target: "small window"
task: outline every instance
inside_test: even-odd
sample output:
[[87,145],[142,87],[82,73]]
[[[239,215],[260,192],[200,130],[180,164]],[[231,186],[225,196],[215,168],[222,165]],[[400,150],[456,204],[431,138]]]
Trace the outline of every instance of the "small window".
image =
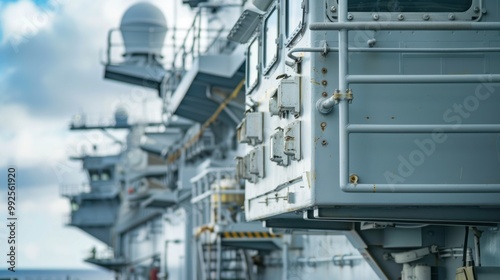
[[290,44],[298,34],[302,28],[304,19],[303,16],[304,15],[302,7],[302,1],[292,0],[287,0],[286,5],[286,32],[287,40],[286,45]]
[[278,52],[278,47],[277,40],[279,37],[278,15],[278,11],[275,7],[270,13],[268,17],[266,18],[264,26],[264,52],[263,50],[264,56],[264,65],[265,69],[263,74],[267,74],[267,73],[277,60]]
[[257,37],[251,42],[251,43],[248,48],[247,53],[247,78],[246,82],[247,86],[247,93],[248,93],[258,84],[259,78],[259,41]]
[[377,1],[369,0],[348,0],[348,10],[351,12],[465,12],[472,6],[472,0],[430,0],[426,1],[404,0],[381,0]]
[[103,170],[103,172],[101,174],[101,180],[104,181],[109,181],[111,178],[111,171],[109,170]]
[[91,181],[99,181],[100,178],[98,177],[100,177],[98,171],[93,170],[89,170],[89,176]]

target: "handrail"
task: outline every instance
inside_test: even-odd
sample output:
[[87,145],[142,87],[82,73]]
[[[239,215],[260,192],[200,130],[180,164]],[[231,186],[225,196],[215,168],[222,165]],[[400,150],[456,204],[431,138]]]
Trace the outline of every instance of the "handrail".
[[[344,186],[348,186],[349,172],[349,138],[346,127],[349,123],[349,104],[347,100],[340,100],[338,104],[339,110],[339,181],[341,189],[344,190]],[[341,93],[348,92],[348,83],[346,78],[348,74],[348,29],[343,29],[338,32],[339,50],[338,54],[339,58],[339,89]],[[338,0],[338,23],[341,24],[346,23],[348,13],[347,9],[348,5],[348,0]]]
[[496,124],[469,124],[451,125],[439,124],[433,125],[429,124],[403,125],[399,125],[395,124],[391,125],[377,124],[349,124],[346,130],[350,133],[431,133],[435,132],[446,133],[500,133],[500,125]]
[[223,190],[208,190],[197,196],[192,198],[191,200],[191,204],[195,204],[201,202],[201,201],[210,197],[213,195],[223,195],[228,194],[226,195],[234,194],[232,195],[239,194],[245,194],[245,190],[241,189],[227,189]]
[[227,173],[232,172],[234,172],[234,168],[230,167],[225,167],[227,168],[208,168],[206,169],[201,173],[190,179],[190,182],[193,184],[200,180],[208,174],[210,173],[223,172]]
[[[178,59],[182,56],[183,60],[180,66],[181,69],[185,69],[185,57],[189,56],[193,59],[208,49],[216,41],[221,38],[221,34],[225,31],[227,31],[224,26],[217,28],[202,28],[201,13],[197,12],[190,27],[188,28],[175,28],[174,32],[181,31],[186,31],[185,35],[180,46],[176,49],[176,42],[170,43],[161,43],[155,47],[169,48],[168,52],[172,52],[173,56],[171,56],[172,59],[161,64],[167,65],[173,69],[177,68]],[[106,56],[102,63],[106,65],[113,65],[112,56],[114,47],[125,47],[124,42],[117,43],[113,42],[114,34],[122,31],[143,33],[145,32],[150,33],[165,32],[166,28],[147,28],[149,29],[128,27],[126,28],[113,28],[108,31],[107,38]],[[201,43],[205,38],[209,43],[204,46]],[[187,48],[188,43],[192,44]],[[191,37],[192,42],[188,42]],[[207,49],[202,50],[203,46]],[[141,41],[137,41],[138,44]]]
[[[403,47],[399,48],[373,47],[366,48],[352,47],[348,47],[349,52],[388,52],[411,53],[469,53],[496,52],[500,52],[500,48],[496,47],[484,47],[462,48],[407,48]],[[300,58],[294,55],[295,53],[300,52],[327,52],[338,52],[340,48],[336,47],[296,47],[298,48],[293,48],[288,52],[287,56],[297,62]]]
[[348,83],[355,83],[359,84],[364,83],[368,83],[372,84],[377,83],[476,83],[480,82],[495,83],[500,82],[500,74],[446,74],[444,75],[347,75],[346,79]]
[[60,187],[60,195],[66,197],[74,197],[79,195],[83,193],[88,193],[92,190],[91,189],[90,185],[87,183],[77,183],[73,184],[61,184]]
[[341,21],[340,12],[340,2],[339,4],[339,22],[335,23],[316,22],[309,25],[310,30],[320,31],[333,30],[424,30],[433,31],[456,30],[500,30],[500,22],[391,22],[349,22]]
[[359,192],[382,193],[496,193],[500,192],[500,184],[349,184],[344,187],[343,191],[350,192]]

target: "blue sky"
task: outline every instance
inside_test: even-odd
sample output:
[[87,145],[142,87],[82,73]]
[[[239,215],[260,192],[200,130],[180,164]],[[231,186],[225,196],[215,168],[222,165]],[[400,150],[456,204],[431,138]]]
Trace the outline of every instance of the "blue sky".
[[[79,230],[63,227],[63,217],[69,213],[69,206],[66,200],[59,197],[59,185],[65,181],[82,181],[79,163],[68,163],[67,158],[81,147],[93,144],[106,145],[107,141],[102,135],[94,134],[70,133],[67,128],[73,114],[84,112],[97,118],[110,117],[118,105],[124,105],[134,109],[131,116],[139,117],[143,111],[145,100],[155,99],[156,92],[103,79],[103,67],[100,63],[100,56],[105,48],[107,31],[118,26],[122,13],[137,0],[86,1],[82,0],[2,0],[0,6],[0,187],[5,180],[7,166],[16,165],[19,171],[18,189],[20,226],[18,236],[20,245],[18,253],[21,267],[30,268],[89,268],[81,260],[94,245],[102,246]],[[172,0],[149,0],[165,12],[167,19],[172,18]],[[55,172],[57,165],[70,165],[69,172],[62,174]],[[7,233],[4,227],[0,227],[0,248],[4,248],[4,241]],[[0,208],[0,220],[4,220],[6,210]],[[0,192],[0,201],[6,201],[5,192]],[[131,94],[138,95],[144,99],[140,100],[131,98]],[[1,261],[0,269],[5,269],[5,262]]]

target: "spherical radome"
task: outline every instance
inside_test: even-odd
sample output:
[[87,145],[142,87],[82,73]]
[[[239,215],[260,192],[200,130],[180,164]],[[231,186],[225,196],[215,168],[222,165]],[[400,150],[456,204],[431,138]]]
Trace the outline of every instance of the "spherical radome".
[[165,39],[167,29],[167,25],[165,17],[161,10],[155,6],[149,3],[142,2],[133,5],[129,7],[122,17],[120,28],[125,45],[126,53],[131,54],[153,54],[160,55]]
[[148,25],[152,27],[167,27],[166,20],[161,10],[155,6],[149,3],[142,2],[133,5],[127,9],[122,18],[120,26],[122,27],[127,26],[140,24],[144,25]]

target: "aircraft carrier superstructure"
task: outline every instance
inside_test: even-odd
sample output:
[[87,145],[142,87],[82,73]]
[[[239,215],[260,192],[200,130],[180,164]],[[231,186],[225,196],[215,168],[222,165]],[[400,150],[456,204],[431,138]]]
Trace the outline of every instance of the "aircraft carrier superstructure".
[[104,256],[94,250],[86,261],[116,272],[116,279],[245,279],[392,279],[415,280],[440,279],[500,279],[500,31],[500,2],[491,0],[182,0],[171,5],[189,5],[192,24],[185,29],[169,24],[162,11],[150,3],[138,2],[126,11],[118,28],[110,30],[103,78],[155,90],[163,102],[162,122],[129,121],[126,108],[117,110],[113,124],[96,126],[83,121],[71,123],[72,130],[128,130],[128,135],[119,154],[108,156],[83,155],[74,159],[81,160],[89,180],[89,187],[61,190],[73,205],[69,225],[78,227],[109,246],[112,252]]

